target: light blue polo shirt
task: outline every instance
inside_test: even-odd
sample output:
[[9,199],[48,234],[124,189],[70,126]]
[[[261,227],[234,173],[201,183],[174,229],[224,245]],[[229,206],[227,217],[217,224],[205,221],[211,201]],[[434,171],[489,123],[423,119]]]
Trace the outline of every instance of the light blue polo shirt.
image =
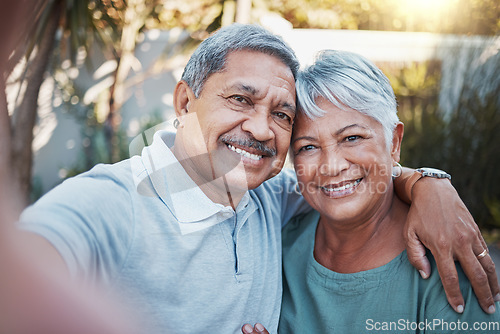
[[210,201],[186,174],[166,143],[173,143],[174,135],[163,130],[155,134],[153,144],[143,149],[142,154],[113,165],[98,165],[90,171],[65,181],[23,212],[19,226],[46,237],[62,255],[73,277],[88,284],[101,283],[112,293],[118,293],[144,323],[144,333],[239,333],[243,323],[262,322],[272,334],[277,331],[282,291],[281,268],[281,226],[294,215],[309,209],[303,198],[294,191],[296,180],[293,171],[285,170],[256,189],[248,191],[235,210]]

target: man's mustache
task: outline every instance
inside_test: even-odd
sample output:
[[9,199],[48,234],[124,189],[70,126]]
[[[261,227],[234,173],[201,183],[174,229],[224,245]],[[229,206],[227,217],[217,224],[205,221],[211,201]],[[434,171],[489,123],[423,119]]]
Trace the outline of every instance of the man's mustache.
[[[174,171],[178,171],[183,170],[182,165],[184,161],[180,161],[168,165],[158,169],[153,168],[149,175],[141,180],[137,185],[137,189],[140,194],[146,196],[156,196],[154,191],[151,187],[150,181],[155,185],[155,189],[162,196],[184,191],[195,186],[194,184],[180,184],[173,182],[167,186],[168,182],[165,178],[165,173],[170,174]],[[222,152],[208,152],[184,159],[191,165],[198,166],[212,166],[214,161],[223,161],[224,163],[217,163],[212,170],[214,180],[228,173],[240,163],[241,158],[228,159],[228,156]],[[227,134],[219,137],[220,141],[226,144],[237,145],[240,147],[246,147],[254,149],[264,156],[271,157],[276,156],[277,152],[275,148],[271,147],[263,142],[250,137],[243,138]],[[168,186],[169,192],[165,191]],[[206,180],[207,183],[213,180]]]
[[268,145],[263,142],[250,137],[242,138],[237,137],[232,135],[226,135],[228,134],[219,136],[219,140],[227,144],[236,145],[241,147],[245,147],[252,148],[259,151],[262,155],[270,157],[276,156],[277,152],[276,148],[269,147]]

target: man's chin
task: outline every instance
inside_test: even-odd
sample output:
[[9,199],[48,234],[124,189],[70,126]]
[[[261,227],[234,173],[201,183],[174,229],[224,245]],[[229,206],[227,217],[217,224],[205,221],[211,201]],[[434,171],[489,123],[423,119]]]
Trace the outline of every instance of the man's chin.
[[230,170],[226,164],[214,166],[217,177],[222,177],[228,188],[238,192],[243,192],[259,187],[262,183],[278,174],[282,168],[274,168],[274,165],[283,165],[276,162],[274,162],[272,168],[267,164],[259,168],[245,165],[242,161],[234,167],[234,161],[232,161]]
[[238,166],[227,173],[223,176],[224,181],[226,185],[226,187],[232,191],[242,192],[246,192],[247,190],[251,189],[252,185],[248,181],[247,176],[242,166]]
[[224,177],[225,182],[228,188],[233,192],[243,193],[249,190],[255,189],[261,185],[265,181],[269,178],[261,175],[256,175],[253,173],[247,173],[243,170],[239,167],[226,174]]

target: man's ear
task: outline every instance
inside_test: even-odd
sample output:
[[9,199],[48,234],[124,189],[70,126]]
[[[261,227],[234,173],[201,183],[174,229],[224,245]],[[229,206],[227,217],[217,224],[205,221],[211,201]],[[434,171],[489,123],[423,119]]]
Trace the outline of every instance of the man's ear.
[[177,84],[174,90],[173,99],[173,103],[176,115],[178,118],[188,113],[189,109],[190,101],[195,98],[194,93],[185,81],[181,80]]
[[391,155],[394,161],[398,162],[400,161],[401,145],[404,133],[404,125],[402,122],[398,122],[393,132]]

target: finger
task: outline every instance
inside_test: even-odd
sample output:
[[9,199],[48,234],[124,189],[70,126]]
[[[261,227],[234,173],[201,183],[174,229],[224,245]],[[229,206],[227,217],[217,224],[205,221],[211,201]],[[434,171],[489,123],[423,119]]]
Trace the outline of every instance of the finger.
[[419,272],[422,278],[426,279],[430,276],[431,272],[431,267],[427,257],[426,256],[426,251],[424,246],[415,234],[410,232],[405,237],[407,248],[407,255],[410,262]]
[[434,257],[436,260],[437,269],[441,279],[448,301],[454,310],[458,313],[463,313],[464,307],[464,302],[462,294],[460,289],[458,275],[456,270],[456,266],[452,256],[448,254],[444,256],[440,256],[439,254],[435,254]]
[[263,325],[259,323],[256,323],[254,328],[256,329],[258,333],[263,334],[269,334],[269,333]]
[[477,226],[478,225],[474,225],[473,227],[475,231],[475,235],[476,241],[475,239],[472,243],[472,249],[474,253],[474,254],[478,255],[479,254],[484,250],[488,248],[486,243],[481,233],[481,232]]
[[249,324],[244,324],[241,329],[243,334],[258,334],[258,332],[253,330],[255,329],[253,327]]
[[484,250],[488,250],[486,243],[478,229],[478,237],[480,241],[480,246],[473,246],[473,251],[483,268],[488,278],[489,285],[491,293],[495,301],[500,301],[500,289],[498,281],[497,272],[496,274],[495,264],[488,252],[486,256],[479,258],[479,254],[482,254]]
[[[495,307],[489,283],[489,279],[482,265],[472,250],[471,250],[457,259],[460,263],[464,272],[469,280],[480,305],[485,312],[490,314],[495,312]],[[487,263],[486,257],[481,260]],[[489,260],[492,259],[488,256]]]
[[493,260],[489,254],[486,255],[486,256],[480,259],[479,258],[479,262],[483,268],[488,278],[488,281],[491,293],[495,302],[500,301],[500,290],[498,282],[498,279],[495,266]]

